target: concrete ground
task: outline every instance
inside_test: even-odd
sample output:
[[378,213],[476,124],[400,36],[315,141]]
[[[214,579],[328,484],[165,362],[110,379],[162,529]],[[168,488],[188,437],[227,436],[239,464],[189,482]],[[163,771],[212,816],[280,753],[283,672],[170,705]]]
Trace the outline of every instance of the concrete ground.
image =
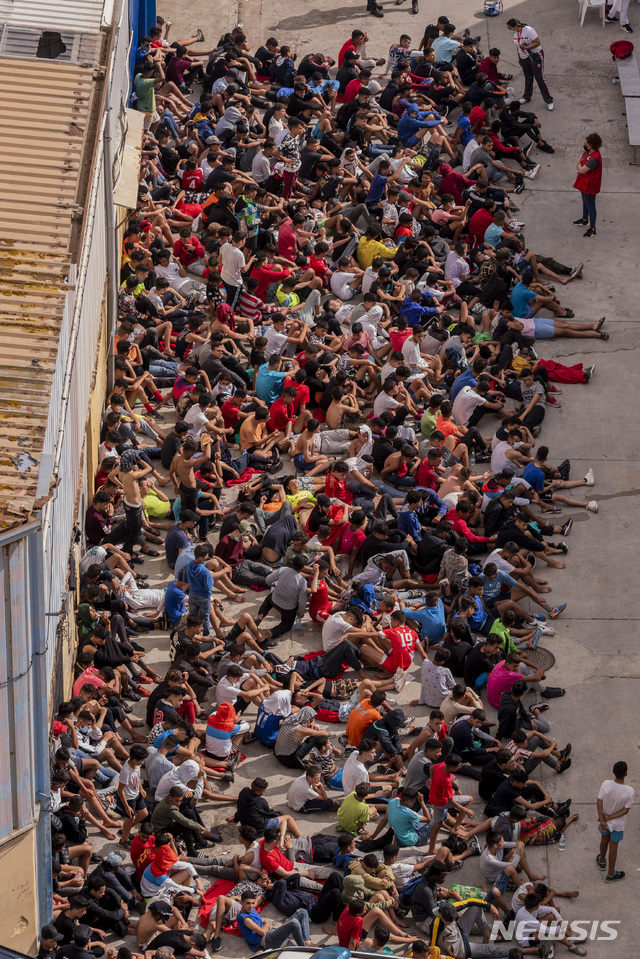
[[[566,698],[554,701],[548,715],[559,744],[573,743],[573,767],[559,779],[544,766],[542,776],[556,799],[571,798],[581,820],[569,829],[564,853],[555,846],[530,849],[529,858],[555,889],[580,889],[578,900],[561,902],[565,919],[618,922],[614,949],[593,926],[587,953],[594,958],[634,954],[639,852],[638,812],[631,812],[618,863],[627,877],[613,888],[606,885],[594,861],[598,843],[595,801],[601,781],[609,777],[614,760],[627,760],[633,786],[638,780],[637,728],[633,719],[640,668],[637,646],[638,618],[633,599],[638,587],[637,563],[632,545],[640,517],[638,460],[640,418],[632,416],[636,401],[634,363],[640,343],[635,314],[640,246],[638,232],[640,170],[628,165],[631,158],[620,88],[611,82],[609,44],[623,36],[617,26],[600,27],[597,11],[589,11],[582,30],[577,22],[577,5],[541,0],[534,6],[506,1],[503,15],[489,20],[482,15],[481,3],[423,4],[419,17],[410,16],[408,0],[400,8],[385,0],[383,21],[366,16],[363,2],[299,2],[294,11],[282,0],[262,4],[256,0],[219,0],[214,5],[196,0],[184,5],[160,0],[157,11],[174,22],[171,39],[190,35],[199,25],[213,46],[221,33],[241,21],[253,50],[270,34],[294,46],[299,58],[316,49],[334,56],[355,26],[369,31],[369,53],[382,57],[404,31],[418,44],[426,24],[445,12],[462,28],[482,37],[483,53],[496,44],[503,50],[501,69],[514,73],[516,95],[523,90],[516,54],[505,22],[511,16],[531,21],[543,40],[548,81],[555,98],[555,111],[548,114],[537,90],[532,101],[556,155],[532,154],[543,170],[518,199],[529,248],[573,265],[585,261],[584,279],[561,291],[562,300],[582,319],[595,320],[606,313],[610,342],[565,340],[542,343],[541,355],[569,363],[598,364],[591,384],[565,387],[560,411],[548,407],[542,441],[550,447],[552,461],[571,458],[573,479],[594,468],[596,489],[573,491],[578,499],[598,499],[600,513],[572,510],[575,517],[565,571],[548,570],[553,601],[569,603],[553,638],[543,638],[558,660],[550,681],[567,687]],[[584,135],[595,130],[603,136],[604,183],[598,202],[598,237],[587,240],[571,221],[581,214],[579,196],[571,189]],[[271,805],[283,809],[291,776],[257,744],[252,744],[228,794],[233,795],[259,773],[269,779]],[[217,849],[231,850],[235,830],[223,822],[234,805],[210,804],[204,811],[206,822],[221,828],[228,843]],[[282,653],[319,648],[319,640],[308,624],[282,642]],[[166,667],[168,641],[152,633],[148,658],[158,669]],[[304,832],[334,832],[334,822],[316,814],[299,820]],[[224,936],[222,957],[246,956],[244,940]],[[146,563],[153,580],[166,583],[167,568],[162,558]],[[469,861],[453,881],[479,882],[476,860]],[[397,699],[404,706],[417,695],[417,684],[409,683]],[[241,608],[257,609],[258,599],[241,607],[226,605],[232,620]],[[327,941],[317,926],[312,928],[314,943]],[[640,26],[636,5],[631,3],[631,24]],[[426,709],[409,710],[420,724]],[[264,914],[277,918],[271,907]]]

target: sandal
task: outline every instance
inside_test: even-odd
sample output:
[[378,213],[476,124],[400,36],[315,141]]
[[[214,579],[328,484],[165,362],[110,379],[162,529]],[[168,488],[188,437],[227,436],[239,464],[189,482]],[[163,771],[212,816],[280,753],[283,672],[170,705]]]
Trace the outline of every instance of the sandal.
[[565,308],[565,313],[563,319],[566,318],[573,318],[575,317],[575,313],[571,309]]
[[609,333],[600,331],[599,334],[599,338],[603,340],[609,340]]
[[600,331],[603,325],[606,320],[606,316],[603,316],[598,322],[598,324],[596,328],[597,331]]
[[141,552],[148,556],[154,557],[158,557],[160,555],[159,551],[152,548],[147,548],[149,549],[142,549]]
[[147,533],[146,536],[147,541],[157,544],[161,544],[164,542],[160,536]]

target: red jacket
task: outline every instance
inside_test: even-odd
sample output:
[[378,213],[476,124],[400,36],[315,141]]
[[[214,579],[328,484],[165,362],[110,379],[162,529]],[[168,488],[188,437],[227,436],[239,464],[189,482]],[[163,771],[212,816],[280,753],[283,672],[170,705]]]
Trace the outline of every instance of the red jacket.
[[453,529],[458,535],[463,536],[471,543],[481,544],[488,542],[489,537],[483,536],[479,536],[472,532],[463,518],[458,514],[456,510],[452,509],[446,513],[444,519],[450,523]]
[[597,168],[593,169],[589,169],[584,173],[579,173],[573,186],[577,190],[588,195],[596,195],[600,192],[602,177],[602,159],[599,151],[585,151],[581,157],[580,164],[584,165],[586,161],[593,158],[599,161]]

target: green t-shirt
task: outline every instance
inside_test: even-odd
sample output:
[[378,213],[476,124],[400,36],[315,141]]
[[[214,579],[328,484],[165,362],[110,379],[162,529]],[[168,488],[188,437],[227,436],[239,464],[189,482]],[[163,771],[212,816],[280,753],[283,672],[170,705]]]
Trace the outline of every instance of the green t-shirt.
[[439,410],[432,412],[428,409],[426,409],[422,416],[420,424],[421,432],[422,436],[425,440],[429,440],[436,427],[436,423],[439,415]]
[[137,101],[136,105],[138,110],[147,113],[153,113],[156,109],[156,101],[154,87],[155,81],[155,77],[143,78],[141,74],[135,76],[133,87],[137,96]]
[[357,834],[359,826],[369,822],[370,811],[367,803],[358,799],[354,791],[347,795],[347,796],[338,808],[337,815],[338,824],[342,830],[351,834]]
[[513,641],[509,630],[498,618],[491,627],[490,632],[499,635],[503,640],[501,648],[501,652],[505,657],[512,652],[519,652],[518,648]]

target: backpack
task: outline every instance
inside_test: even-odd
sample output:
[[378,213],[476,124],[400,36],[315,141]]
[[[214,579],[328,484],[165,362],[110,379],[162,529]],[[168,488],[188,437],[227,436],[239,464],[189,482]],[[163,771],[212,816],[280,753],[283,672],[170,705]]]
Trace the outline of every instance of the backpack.
[[625,59],[631,56],[634,50],[634,46],[632,42],[627,40],[619,40],[613,42],[610,46],[610,51],[612,55],[612,59],[615,63],[615,59]]

